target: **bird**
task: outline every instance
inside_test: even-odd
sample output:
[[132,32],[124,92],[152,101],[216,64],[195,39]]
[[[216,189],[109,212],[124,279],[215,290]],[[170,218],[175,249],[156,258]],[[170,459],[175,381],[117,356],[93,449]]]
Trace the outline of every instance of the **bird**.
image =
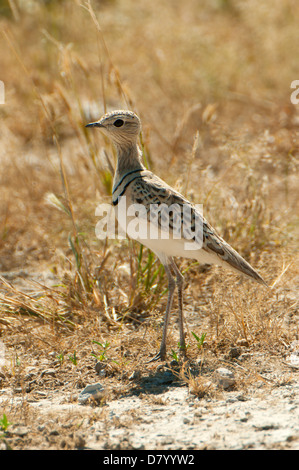
[[[174,257],[182,257],[195,260],[203,264],[216,264],[242,274],[248,278],[266,286],[267,284],[262,277],[244,258],[223,239],[204,217],[198,207],[144,166],[141,150],[138,141],[142,128],[141,121],[137,114],[129,110],[116,110],[106,113],[97,121],[89,123],[86,127],[91,128],[98,127],[116,148],[117,162],[113,180],[112,201],[115,211],[116,218],[129,237],[138,241],[151,250],[158,258],[164,267],[168,282],[168,294],[160,347],[158,353],[148,362],[160,360],[165,362],[167,350],[167,333],[175,289],[177,286],[178,298],[178,314],[180,355],[186,359],[186,345],[184,328],[183,305],[183,292],[184,278],[174,261]],[[136,225],[128,229],[139,209],[140,230],[136,230]]]

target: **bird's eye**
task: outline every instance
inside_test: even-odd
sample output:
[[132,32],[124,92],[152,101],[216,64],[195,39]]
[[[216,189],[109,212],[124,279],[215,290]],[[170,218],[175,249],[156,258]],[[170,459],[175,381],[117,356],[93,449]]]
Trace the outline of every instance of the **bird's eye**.
[[114,126],[116,127],[120,127],[123,126],[124,122],[122,119],[118,119],[114,122]]

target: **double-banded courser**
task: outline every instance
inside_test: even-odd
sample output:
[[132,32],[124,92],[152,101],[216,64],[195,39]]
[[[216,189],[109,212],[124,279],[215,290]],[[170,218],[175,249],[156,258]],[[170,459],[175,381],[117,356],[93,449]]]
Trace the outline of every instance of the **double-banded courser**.
[[[117,165],[114,177],[112,200],[119,223],[127,232],[130,237],[136,239],[149,248],[156,254],[164,266],[168,279],[168,296],[160,350],[152,360],[164,360],[166,356],[166,344],[167,330],[174,292],[176,284],[178,291],[178,304],[180,347],[183,356],[186,349],[183,320],[183,277],[173,260],[175,256],[195,259],[201,263],[216,264],[229,268],[248,277],[262,284],[267,285],[261,276],[227,243],[221,238],[193,204],[153,173],[147,170],[142,162],[142,154],[138,144],[138,138],[141,131],[141,123],[139,117],[131,111],[117,110],[106,114],[98,121],[88,124],[87,127],[98,127],[106,136],[110,138],[116,149],[117,155]],[[144,224],[142,230],[128,230],[130,224],[138,211],[140,222]],[[120,211],[121,202],[125,197],[125,203]],[[128,210],[133,207],[133,211]]]

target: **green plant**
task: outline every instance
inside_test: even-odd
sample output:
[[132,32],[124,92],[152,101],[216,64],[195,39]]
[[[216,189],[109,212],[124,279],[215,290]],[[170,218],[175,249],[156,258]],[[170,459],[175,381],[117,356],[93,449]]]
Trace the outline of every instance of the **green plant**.
[[110,342],[106,341],[103,343],[99,342],[94,340],[93,342],[102,348],[102,351],[100,351],[100,354],[91,353],[91,355],[95,357],[98,361],[107,361],[107,358],[106,353],[110,345]]
[[[171,355],[174,360],[178,362],[179,362],[180,358],[179,357],[180,352],[179,355],[176,351],[172,349],[171,351]],[[184,350],[181,346],[180,342],[178,342],[178,347],[179,351],[183,352],[182,351]],[[186,344],[185,348],[185,352],[190,346],[189,344]]]
[[197,343],[197,348],[200,350],[202,347],[205,340],[206,334],[208,333],[203,333],[200,337],[196,335],[192,330],[191,332]]
[[[164,288],[165,272],[163,265],[156,258],[153,252],[147,249],[145,250],[144,246],[141,244],[137,258],[136,285],[142,291],[146,294],[150,291],[152,294],[150,298],[151,300],[151,304],[153,307],[166,292],[167,294],[167,289]],[[136,293],[136,290],[133,292]]]
[[6,432],[8,428],[12,423],[8,421],[7,417],[5,413],[3,413],[3,415],[1,419],[0,420],[0,427],[2,431]]
[[173,359],[174,360],[177,362],[179,362],[179,358],[178,355],[175,350],[172,349],[171,352],[171,356]]
[[56,357],[59,361],[61,365],[62,364],[64,360],[64,354],[62,353],[59,354],[57,354]]
[[76,366],[78,362],[77,359],[76,351],[74,351],[73,355],[69,355],[68,357],[73,364],[74,365]]

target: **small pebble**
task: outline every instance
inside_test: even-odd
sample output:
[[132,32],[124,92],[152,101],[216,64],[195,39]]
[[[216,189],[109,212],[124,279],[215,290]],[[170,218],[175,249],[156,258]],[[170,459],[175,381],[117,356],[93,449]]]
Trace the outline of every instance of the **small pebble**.
[[96,363],[95,368],[96,373],[101,377],[105,377],[106,375],[106,364],[103,364],[105,363],[99,361],[99,362]]
[[86,386],[83,391],[81,391],[79,395],[78,400],[80,404],[85,404],[91,399],[99,399],[103,397],[104,387],[99,383],[94,383],[96,384],[91,384]]
[[46,375],[51,376],[55,376],[56,374],[56,370],[52,368],[48,368],[50,369],[46,369],[42,371],[41,376],[42,377]]
[[216,376],[218,381],[218,385],[222,387],[223,389],[227,389],[231,387],[235,384],[235,378],[233,372],[228,369],[224,368],[218,368],[216,371]]
[[29,431],[28,427],[24,426],[19,426],[10,430],[10,433],[16,435],[20,437],[23,437],[27,435]]
[[240,356],[241,352],[241,348],[237,347],[232,347],[229,352],[229,356],[232,358],[236,358]]

